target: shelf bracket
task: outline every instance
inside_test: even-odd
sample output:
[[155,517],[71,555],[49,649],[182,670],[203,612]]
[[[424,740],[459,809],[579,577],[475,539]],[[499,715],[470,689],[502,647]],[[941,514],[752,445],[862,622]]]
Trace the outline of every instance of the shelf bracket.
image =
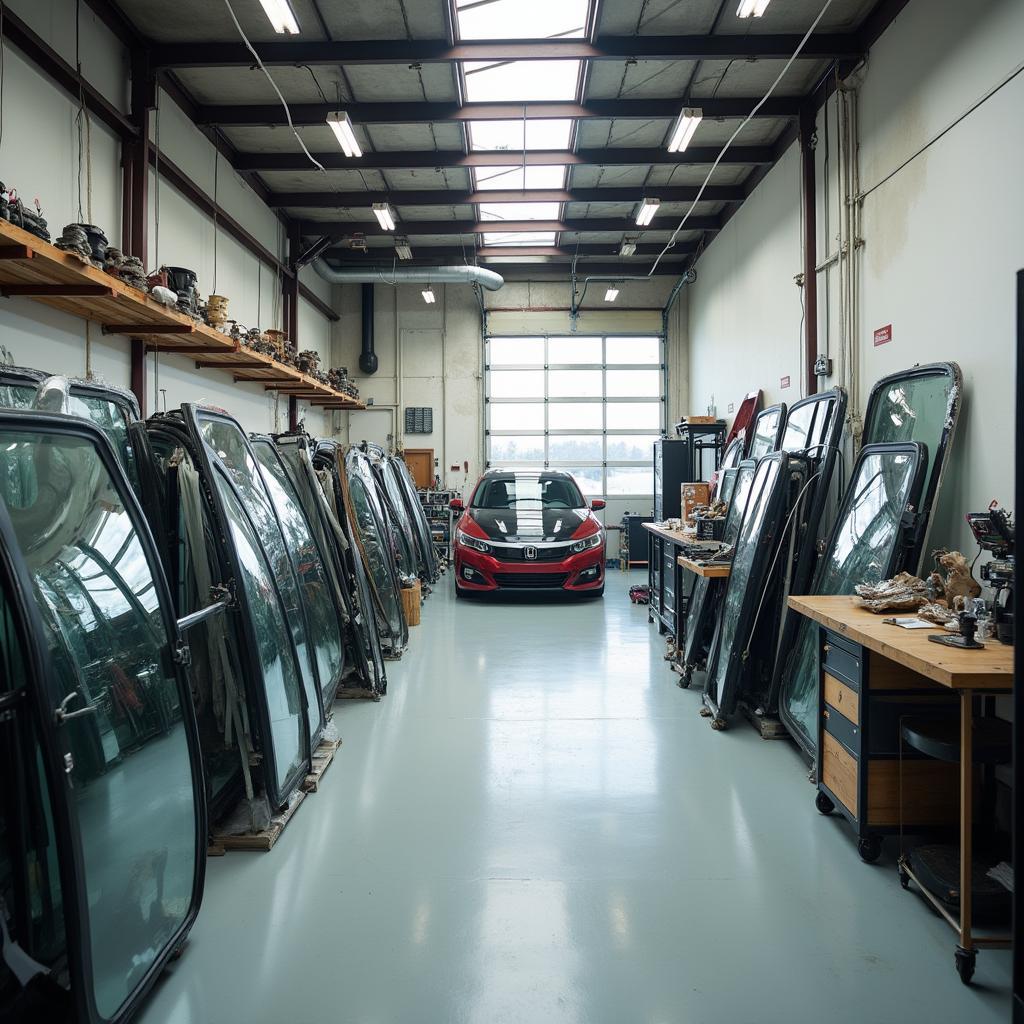
[[34,252],[29,246],[23,245],[0,245],[0,260],[28,260],[34,258]]

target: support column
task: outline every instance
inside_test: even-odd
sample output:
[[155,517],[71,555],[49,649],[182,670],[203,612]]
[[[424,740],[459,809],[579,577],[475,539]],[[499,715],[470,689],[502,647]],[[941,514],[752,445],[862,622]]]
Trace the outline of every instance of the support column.
[[[136,139],[122,144],[123,183],[122,188],[122,249],[126,254],[138,256],[146,267],[148,257],[148,196],[151,114],[156,104],[156,77],[150,66],[148,52],[137,51],[132,53],[131,74],[131,120],[139,133]],[[142,416],[147,415],[146,392],[145,345],[134,338],[131,343],[131,388],[139,403]]]
[[[284,313],[285,321],[284,329],[288,338],[298,351],[299,270],[297,263],[301,248],[301,232],[299,224],[295,222],[288,222],[288,247],[286,263],[292,275],[284,277],[283,284]],[[289,430],[296,431],[298,424],[297,398],[289,395],[289,407],[288,412]]]
[[818,378],[814,369],[818,353],[817,275],[815,166],[816,120],[814,103],[805,103],[801,109],[799,125],[801,160],[804,249],[803,283],[804,293],[804,346],[806,395],[812,395],[818,392]]

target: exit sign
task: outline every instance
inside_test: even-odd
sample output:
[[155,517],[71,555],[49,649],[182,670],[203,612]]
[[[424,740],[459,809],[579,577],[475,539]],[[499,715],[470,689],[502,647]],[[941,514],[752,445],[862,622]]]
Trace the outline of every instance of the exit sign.
[[875,348],[888,343],[892,341],[892,325],[889,324],[874,331],[873,338]]
[[789,375],[781,377],[780,382],[780,389],[788,389],[791,385],[791,377]]

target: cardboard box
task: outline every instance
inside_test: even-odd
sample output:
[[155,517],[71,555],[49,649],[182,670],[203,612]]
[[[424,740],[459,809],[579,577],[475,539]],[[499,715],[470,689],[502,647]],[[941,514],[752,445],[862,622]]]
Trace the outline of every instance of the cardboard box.
[[406,620],[409,627],[420,625],[421,600],[421,582],[417,579],[412,587],[403,587],[400,592]]
[[701,415],[691,415],[684,418],[687,424],[704,425],[714,424],[718,422],[717,418],[713,416]]
[[681,500],[682,518],[687,522],[692,522],[692,510],[698,506],[706,506],[710,499],[710,485],[706,483],[683,483],[681,487]]

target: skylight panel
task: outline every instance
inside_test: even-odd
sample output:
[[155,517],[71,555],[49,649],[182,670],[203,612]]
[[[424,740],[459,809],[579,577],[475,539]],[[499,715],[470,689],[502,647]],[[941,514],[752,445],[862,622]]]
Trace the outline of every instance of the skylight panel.
[[585,34],[589,0],[456,0],[458,36],[464,40],[474,39],[565,38],[582,38]]
[[575,100],[581,61],[569,59],[498,62],[489,61],[466,62],[462,65],[466,83],[466,99],[471,102],[498,102]]
[[536,232],[488,232],[484,234],[484,246],[554,246],[556,233],[540,231]]
[[477,190],[563,189],[565,185],[566,168],[561,165],[545,165],[541,166],[494,167],[474,168],[474,179]]
[[569,148],[573,122],[568,119],[530,119],[509,121],[477,121],[469,122],[471,150],[477,150],[521,152],[525,150],[565,150]]
[[518,202],[514,203],[479,203],[480,219],[487,221],[555,220],[559,219],[560,204],[556,202]]

